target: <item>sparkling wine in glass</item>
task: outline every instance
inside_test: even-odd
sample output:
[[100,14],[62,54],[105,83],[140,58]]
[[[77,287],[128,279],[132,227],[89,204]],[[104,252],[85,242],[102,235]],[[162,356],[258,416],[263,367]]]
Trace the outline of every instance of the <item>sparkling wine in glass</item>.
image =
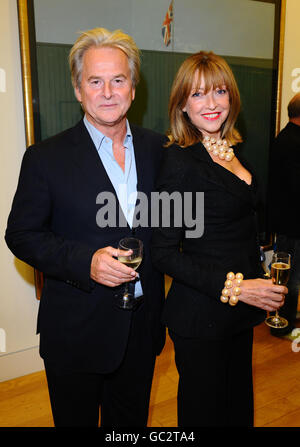
[[[143,253],[143,244],[141,240],[131,237],[121,239],[118,245],[118,249],[127,251],[131,249],[131,254],[128,256],[124,256],[122,255],[118,256],[118,260],[122,263],[131,268],[135,270],[138,268],[142,261]],[[134,298],[134,294],[130,290],[129,283],[126,281],[123,292],[117,296],[117,304],[119,308],[124,309],[130,310],[134,308],[138,301]]]
[[[290,273],[291,262],[291,258],[290,254],[283,252],[275,252],[273,255],[271,265],[271,277],[274,284],[283,285],[287,285]],[[273,328],[283,328],[288,326],[288,321],[284,318],[280,316],[276,309],[275,315],[268,317],[265,321],[267,325]]]

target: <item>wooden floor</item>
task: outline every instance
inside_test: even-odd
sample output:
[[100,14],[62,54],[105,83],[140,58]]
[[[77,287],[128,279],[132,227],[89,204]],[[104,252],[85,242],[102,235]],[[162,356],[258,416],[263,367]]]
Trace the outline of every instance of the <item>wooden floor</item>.
[[[270,336],[268,328],[263,324],[255,328],[254,345],[254,378],[255,400],[255,427],[300,427],[300,352],[292,352],[292,345],[290,341]],[[0,383],[0,427],[52,427],[53,424],[48,396],[47,386],[44,371],[5,382]],[[174,355],[172,343],[168,337],[163,353],[159,356],[156,366],[152,391],[149,419],[148,425],[152,427],[176,427],[176,393],[178,376],[174,362]]]

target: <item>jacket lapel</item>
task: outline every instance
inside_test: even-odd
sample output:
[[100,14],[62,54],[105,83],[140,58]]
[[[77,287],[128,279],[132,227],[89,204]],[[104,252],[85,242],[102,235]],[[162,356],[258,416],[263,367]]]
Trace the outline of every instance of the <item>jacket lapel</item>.
[[99,188],[99,192],[107,190],[108,191],[113,192],[114,190],[113,186],[108,176],[91,138],[82,120],[74,127],[73,141],[74,151],[74,161],[80,169],[80,170],[85,177],[87,182]]
[[131,126],[132,136],[133,134],[133,140],[135,159],[137,174],[137,191],[147,193],[148,189],[147,184],[149,177],[148,171],[146,172],[147,168],[149,165],[147,161],[147,151],[145,150],[145,146],[143,142],[143,136],[141,131],[142,130],[134,126]]
[[[213,161],[205,148],[200,142],[191,147],[192,155],[196,158],[203,164],[203,168],[201,171],[201,176],[208,180],[209,182],[213,182],[221,187],[227,189],[231,193],[237,196],[244,201],[253,201],[253,196],[248,185],[234,174]],[[252,175],[252,187],[256,181],[253,171],[249,166],[242,158],[236,150],[235,155],[243,165]]]
[[90,184],[93,189],[95,189],[97,194],[106,191],[114,194],[116,201],[117,222],[127,222],[121,207],[115,190],[92,140],[82,120],[74,127],[74,135],[73,139],[74,151],[74,161],[77,165],[80,171],[85,178],[87,183]]
[[[74,162],[79,166],[83,174],[86,175],[87,181],[94,183],[96,185],[105,185],[109,191],[114,191],[113,186],[108,176],[91,138],[82,120],[73,128]],[[131,129],[133,137],[134,151],[137,173],[137,190],[145,192],[147,191],[147,181],[148,177],[146,174],[148,164],[146,159],[147,151],[144,150],[143,135],[140,129],[132,125]]]

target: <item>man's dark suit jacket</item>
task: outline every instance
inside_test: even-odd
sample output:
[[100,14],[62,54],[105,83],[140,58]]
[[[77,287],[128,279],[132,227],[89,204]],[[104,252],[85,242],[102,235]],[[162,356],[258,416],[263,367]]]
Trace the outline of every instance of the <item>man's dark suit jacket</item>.
[[[14,255],[44,273],[44,284],[38,318],[38,331],[40,335],[40,353],[43,358],[63,368],[73,371],[107,373],[114,371],[119,365],[125,353],[132,312],[116,309],[113,297],[117,290],[93,282],[90,278],[91,259],[95,251],[106,246],[117,247],[119,239],[132,234],[130,227],[100,228],[95,221],[100,206],[95,202],[99,192],[108,191],[114,194],[119,205],[115,192],[85,125],[81,120],[76,126],[26,150],[23,161],[18,185],[8,222],[6,233],[6,242]],[[144,242],[144,258],[139,269],[144,295],[144,304],[149,325],[145,330],[151,332],[149,344],[153,343],[157,354],[161,351],[164,343],[164,330],[159,320],[164,297],[163,276],[153,267],[150,257],[151,228],[137,227],[134,234]],[[138,182],[137,190],[148,194],[150,208],[150,194],[154,189],[155,177],[159,167],[162,151],[163,137],[149,130],[131,126],[136,162]]]
[[[169,329],[183,337],[200,337],[208,339],[222,339],[262,322],[266,312],[242,302],[233,307],[220,301],[221,292],[228,272],[243,272],[245,279],[261,277],[263,273],[260,258],[256,225],[256,212],[257,186],[255,177],[252,171],[252,182],[251,187],[229,171],[213,161],[202,144],[199,143],[186,148],[181,148],[175,145],[166,149],[158,182],[158,191],[176,192],[193,191],[193,209],[195,214],[195,192],[204,192],[204,232],[201,238],[185,238],[186,226],[154,229],[152,254],[156,267],[174,278],[167,297],[164,313],[164,320]],[[236,155],[250,172],[249,167],[236,151]]]
[[298,209],[300,185],[300,126],[290,121],[281,131],[275,139],[271,153],[270,186],[269,194],[270,216],[270,229],[275,232],[287,235],[293,238],[299,239],[300,235],[298,213]]

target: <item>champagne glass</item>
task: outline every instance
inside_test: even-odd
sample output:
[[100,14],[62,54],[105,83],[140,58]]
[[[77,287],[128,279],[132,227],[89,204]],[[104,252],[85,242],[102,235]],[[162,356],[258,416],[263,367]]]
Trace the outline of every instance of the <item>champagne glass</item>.
[[[120,240],[118,247],[120,250],[124,250],[126,251],[131,250],[132,253],[128,256],[118,256],[118,260],[122,263],[136,270],[139,266],[142,260],[143,254],[143,245],[142,241],[136,238],[131,237],[127,237]],[[134,308],[138,301],[134,298],[134,294],[130,290],[129,282],[126,282],[124,288],[123,292],[117,296],[117,306],[122,309],[130,310]]]
[[[271,263],[271,277],[274,284],[283,285],[287,285],[290,273],[291,262],[291,258],[290,254],[283,252],[274,252]],[[267,325],[273,328],[283,328],[288,326],[288,321],[284,318],[280,316],[276,309],[275,315],[269,317],[264,321]]]

